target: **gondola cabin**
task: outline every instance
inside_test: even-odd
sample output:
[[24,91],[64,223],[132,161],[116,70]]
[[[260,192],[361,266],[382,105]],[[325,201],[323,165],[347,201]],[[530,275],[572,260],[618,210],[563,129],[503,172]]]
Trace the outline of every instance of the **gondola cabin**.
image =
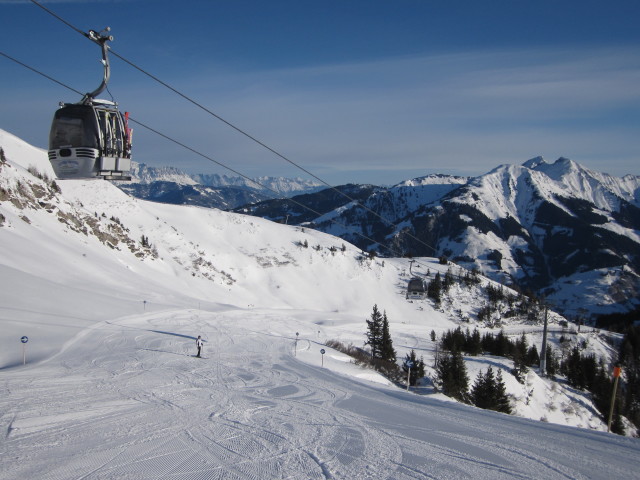
[[50,131],[48,156],[53,169],[59,179],[71,179],[102,178],[110,180],[130,180],[131,158],[131,131],[128,126],[128,114],[122,115],[114,102],[97,99],[98,95],[106,89],[110,74],[107,42],[114,38],[104,33],[111,31],[108,27],[102,32],[90,31],[84,35],[100,46],[102,54],[103,76],[101,84],[92,92],[85,94],[79,103],[63,103],[55,113]]
[[422,278],[418,277],[414,277],[409,280],[407,288],[406,297],[408,299],[425,299],[427,291],[426,282]]
[[114,103],[105,100],[91,99],[88,103],[64,104],[55,112],[50,132],[48,157],[56,174],[59,179],[102,178],[112,180],[130,180],[131,158],[131,131],[128,127],[128,118],[119,111]]

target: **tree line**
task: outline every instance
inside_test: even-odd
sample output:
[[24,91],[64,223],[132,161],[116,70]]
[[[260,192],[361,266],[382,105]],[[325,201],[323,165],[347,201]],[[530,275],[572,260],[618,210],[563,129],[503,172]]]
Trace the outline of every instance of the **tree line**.
[[[474,356],[489,350],[498,351],[510,351],[520,358],[526,358],[527,352],[526,336],[516,343],[511,342],[501,331],[497,339],[491,334],[480,335],[478,330],[463,332],[459,326],[454,330],[449,330],[442,335],[439,345],[442,352],[437,355],[435,363],[436,379],[436,386],[446,395],[465,403],[471,404],[481,408],[493,410],[505,413],[512,413],[501,369],[495,375],[490,365],[485,372],[480,371],[476,377],[473,385],[469,389],[469,379],[464,359],[463,353]],[[435,337],[434,331],[431,338]]]
[[[460,348],[456,346],[462,336],[463,343],[465,336],[459,328],[448,336],[443,336],[442,345],[448,351],[439,356],[436,365],[438,385],[444,394],[481,408],[490,409],[506,413],[512,413],[501,371],[495,374],[490,366],[486,372],[479,373],[470,391],[468,387],[468,379],[466,369]],[[372,366],[389,378],[395,381],[408,377],[409,385],[414,386],[425,376],[425,363],[422,357],[418,358],[413,348],[405,357],[400,371],[397,364],[395,351],[389,330],[389,323],[386,312],[381,313],[375,304],[370,318],[366,320],[367,326],[365,346],[369,346]],[[477,330],[468,337],[481,340]]]
[[[434,385],[444,394],[465,403],[505,413],[512,413],[502,371],[489,366],[487,370],[479,372],[471,386],[463,355],[475,356],[485,354],[513,359],[514,366],[510,373],[523,383],[529,368],[540,366],[540,357],[535,345],[529,345],[525,333],[512,340],[501,330],[495,334],[490,332],[481,334],[477,328],[464,330],[458,327],[442,334],[438,344],[439,351],[434,364],[435,372]],[[375,304],[371,314],[366,321],[367,327],[364,344],[368,351],[351,346],[346,347],[335,340],[326,344],[358,358],[358,363],[367,363],[391,380],[398,383],[408,381],[411,386],[416,386],[425,375],[425,361],[412,349],[399,367],[389,328],[389,322],[386,311],[381,312]],[[584,354],[584,345],[576,345],[561,359],[551,347],[547,346],[546,373],[551,379],[561,374],[573,388],[590,391],[595,406],[606,422],[611,404],[613,381],[609,368],[592,354]],[[624,434],[623,415],[636,426],[640,425],[640,326],[629,327],[620,346],[618,360],[623,369],[624,374],[614,408],[612,432]],[[436,341],[435,331],[431,331],[431,340]],[[561,343],[568,345],[569,339],[561,338]]]
[[[624,425],[621,417],[623,416],[636,427],[636,435],[640,435],[640,325],[630,325],[627,329],[618,349],[617,363],[622,369],[622,376],[613,408],[611,431],[620,434],[624,434]],[[575,388],[589,391],[596,407],[604,420],[607,421],[611,410],[614,382],[612,375],[612,366],[605,365],[602,359],[598,359],[592,354],[585,354],[580,345],[575,345],[570,351],[566,358],[561,362],[560,373],[566,377],[568,384]]]
[[[513,359],[514,367],[510,372],[522,383],[529,367],[539,367],[540,359],[535,345],[528,346],[524,332],[517,340],[510,340],[501,329],[497,334],[487,333],[481,336],[477,329],[464,331],[460,327],[443,333],[438,346],[443,350],[436,360],[436,383],[442,392],[465,403],[509,413],[500,369],[495,376],[492,370],[479,374],[470,390],[463,354],[473,356],[488,354]],[[588,392],[603,421],[607,422],[611,406],[614,381],[611,367],[591,353],[584,353],[585,344],[575,344],[562,360],[551,347],[547,346],[546,373],[552,379],[561,374],[571,387]],[[624,434],[623,415],[637,428],[640,424],[640,325],[628,327],[619,349],[617,363],[622,367],[623,377],[613,410],[612,433]],[[568,345],[569,339],[561,336],[560,342]]]
[[[459,351],[470,356],[476,356],[484,354],[509,358],[514,361],[514,368],[511,373],[522,383],[526,374],[528,367],[538,366],[540,361],[539,353],[535,345],[529,346],[524,332],[517,340],[513,341],[506,335],[502,329],[496,334],[488,332],[481,335],[476,327],[472,332],[467,328],[464,333],[460,326],[453,330],[449,330],[441,336],[440,347],[449,352]],[[556,363],[552,360],[550,368],[554,371]]]
[[[492,315],[496,312],[500,312],[500,317],[507,318],[518,316],[526,316],[530,319],[538,318],[542,306],[540,300],[535,297],[532,292],[523,293],[518,291],[513,287],[506,289],[501,285],[495,285],[489,282],[484,288],[486,303],[478,309],[477,317],[478,321],[492,323]],[[455,283],[467,288],[479,285],[482,281],[478,269],[466,270],[461,270],[456,276],[450,267],[442,276],[439,271],[434,275],[433,279],[427,283],[426,296],[433,301],[436,306],[440,305],[444,296]],[[441,258],[440,264],[448,263]],[[430,276],[429,270],[426,277]]]

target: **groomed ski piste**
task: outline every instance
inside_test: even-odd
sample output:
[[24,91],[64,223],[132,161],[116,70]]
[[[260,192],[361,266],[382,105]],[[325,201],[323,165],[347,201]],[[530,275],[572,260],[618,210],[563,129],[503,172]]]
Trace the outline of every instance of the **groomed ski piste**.
[[[534,420],[469,407],[428,391],[407,392],[370,370],[352,364],[346,356],[324,345],[329,338],[362,346],[367,320],[375,303],[388,314],[394,345],[401,358],[412,348],[427,358],[432,350],[429,331],[442,332],[458,325],[425,302],[407,302],[401,286],[406,284],[406,259],[361,259],[359,250],[330,235],[215,210],[156,204],[133,199],[105,181],[59,181],[60,195],[37,197],[42,182],[25,170],[31,166],[50,176],[45,154],[0,130],[0,143],[9,162],[0,166],[2,224],[0,228],[0,404],[2,435],[0,442],[0,479],[445,479],[571,479],[640,478],[640,440],[602,432],[602,422],[569,420],[565,426],[552,423],[554,415],[568,416],[531,395]],[[194,358],[196,336],[205,338],[204,359]],[[135,245],[97,234],[124,231]],[[501,359],[477,357],[473,362],[501,367]],[[573,405],[588,413],[589,405]],[[143,235],[151,246],[139,245]]]

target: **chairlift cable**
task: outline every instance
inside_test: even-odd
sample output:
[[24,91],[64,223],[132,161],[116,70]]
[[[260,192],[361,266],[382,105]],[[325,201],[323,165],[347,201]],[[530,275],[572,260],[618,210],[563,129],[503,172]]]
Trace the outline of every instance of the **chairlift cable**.
[[[392,227],[396,228],[399,226],[378,213],[319,177],[274,149],[239,127],[230,122],[195,100],[163,81],[159,78],[119,54],[109,47],[111,54],[178,95],[238,132],[285,161],[304,172],[347,199]],[[61,17],[45,7],[35,0],[29,0],[66,25],[87,38],[93,41],[90,36]],[[406,233],[407,236],[430,249],[435,253],[437,249],[410,233]],[[381,245],[379,241],[374,241],[375,244]]]
[[10,60],[34,72],[35,73],[40,75],[51,81],[80,95],[84,95],[83,93],[65,84],[42,72],[28,65],[5,53],[0,50],[0,55],[1,55]]
[[61,17],[51,10],[47,8],[35,0],[29,0],[34,4],[42,9],[60,21],[78,33],[88,38],[88,35],[83,31]]

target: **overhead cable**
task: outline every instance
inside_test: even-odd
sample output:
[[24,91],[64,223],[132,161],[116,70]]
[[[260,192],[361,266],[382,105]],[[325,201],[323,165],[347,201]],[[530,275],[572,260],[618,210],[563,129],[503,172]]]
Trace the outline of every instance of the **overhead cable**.
[[48,75],[47,75],[40,71],[35,69],[11,56],[5,53],[0,51],[0,55],[1,55],[10,60],[48,79],[49,80],[54,82],[80,95],[84,95],[77,90],[70,87]]

